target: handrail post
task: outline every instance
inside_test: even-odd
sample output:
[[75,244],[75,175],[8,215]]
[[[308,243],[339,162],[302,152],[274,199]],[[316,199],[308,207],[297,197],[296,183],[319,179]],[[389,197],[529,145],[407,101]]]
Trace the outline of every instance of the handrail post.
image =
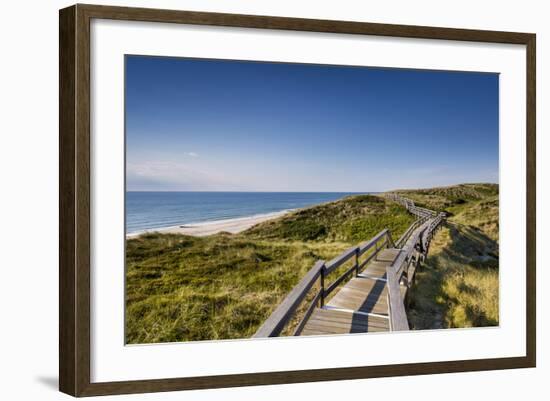
[[321,293],[320,300],[320,307],[323,307],[325,302],[325,271],[326,269],[324,265],[323,265],[320,272],[320,289]]
[[359,274],[359,248],[357,248],[355,254],[355,266],[356,278]]

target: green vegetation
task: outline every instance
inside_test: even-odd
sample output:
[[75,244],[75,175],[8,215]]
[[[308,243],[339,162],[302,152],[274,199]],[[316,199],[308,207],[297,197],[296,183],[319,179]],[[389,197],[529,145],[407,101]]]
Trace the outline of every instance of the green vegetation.
[[350,196],[343,200],[329,203],[297,211],[281,219],[269,221],[258,225],[247,231],[245,235],[250,238],[332,242],[337,241],[352,244],[369,239],[385,228],[389,228],[393,233],[405,231],[414,219],[404,208],[379,196],[367,195]]
[[[329,260],[349,247],[372,237],[384,228],[389,228],[395,240],[407,229],[414,219],[404,208],[379,196],[361,195],[296,211],[280,218],[259,224],[240,234],[222,233],[205,237],[154,233],[127,240],[126,313],[126,342],[131,343],[146,343],[226,339],[250,337],[318,259]],[[491,184],[465,184],[452,187],[394,191],[414,200],[418,205],[449,213],[448,224],[435,235],[427,261],[417,273],[415,286],[410,293],[409,319],[414,329],[498,325],[498,186]]]
[[399,237],[415,219],[402,207],[379,196],[360,195],[294,212],[275,220],[260,224],[240,234],[222,233],[206,237],[195,237],[171,234],[147,234],[127,241],[126,312],[126,342],[131,343],[147,343],[198,340],[211,340],[250,337],[318,259],[329,260],[357,242],[367,240],[386,227],[391,228],[394,238]]
[[447,225],[437,233],[431,245],[429,255],[423,267],[417,272],[415,286],[411,292],[410,304],[408,313],[410,322],[415,329],[454,327],[474,327],[499,325],[499,294],[498,267],[499,263],[498,238],[498,221],[499,213],[498,184],[463,184],[457,186],[419,190],[394,191],[413,200],[419,205],[432,209],[447,212],[449,216]]
[[414,200],[416,205],[438,211],[443,211],[452,216],[469,209],[479,201],[492,199],[498,201],[499,188],[498,184],[487,184],[482,183],[478,184],[462,184],[454,186],[412,190],[404,190],[390,191]]

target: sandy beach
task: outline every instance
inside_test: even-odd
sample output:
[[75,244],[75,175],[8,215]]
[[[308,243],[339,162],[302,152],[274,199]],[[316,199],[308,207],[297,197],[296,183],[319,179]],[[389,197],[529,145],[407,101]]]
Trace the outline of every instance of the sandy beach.
[[127,238],[132,238],[143,234],[152,232],[167,233],[174,233],[195,236],[205,236],[215,234],[221,232],[228,232],[234,234],[247,230],[257,224],[280,217],[290,212],[291,211],[282,211],[261,215],[253,216],[207,222],[181,225],[177,226],[153,229],[135,233],[127,234]]

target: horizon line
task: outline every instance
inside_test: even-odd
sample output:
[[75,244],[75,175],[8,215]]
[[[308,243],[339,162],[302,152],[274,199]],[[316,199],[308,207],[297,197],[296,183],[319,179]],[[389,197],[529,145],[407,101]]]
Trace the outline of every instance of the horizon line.
[[236,191],[214,190],[127,190],[124,192],[198,192],[221,193],[349,193],[353,194],[374,193],[380,193],[388,191]]
[[163,192],[172,193],[176,192],[213,193],[335,193],[358,194],[373,194],[404,190],[421,190],[430,189],[445,188],[463,185],[496,185],[500,186],[500,182],[463,182],[463,183],[440,185],[436,186],[418,187],[396,188],[373,191],[298,191],[288,191],[266,190],[191,190],[131,190],[125,189],[125,193],[132,192]]

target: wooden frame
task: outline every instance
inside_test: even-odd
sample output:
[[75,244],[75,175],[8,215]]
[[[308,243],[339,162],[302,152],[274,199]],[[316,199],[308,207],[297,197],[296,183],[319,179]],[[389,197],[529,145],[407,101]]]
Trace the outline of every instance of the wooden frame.
[[[536,362],[535,209],[536,204],[535,171],[535,63],[536,38],[535,34],[335,21],[258,16],[85,5],[77,5],[60,10],[60,144],[60,202],[60,268],[59,385],[61,391],[76,396],[84,396],[272,384],[367,378],[469,371],[534,367]],[[361,367],[338,368],[182,378],[94,383],[90,383],[90,101],[90,22],[92,18],[239,27],[402,37],[519,44],[526,46],[527,86],[527,189],[526,328],[526,357],[518,357]]]

